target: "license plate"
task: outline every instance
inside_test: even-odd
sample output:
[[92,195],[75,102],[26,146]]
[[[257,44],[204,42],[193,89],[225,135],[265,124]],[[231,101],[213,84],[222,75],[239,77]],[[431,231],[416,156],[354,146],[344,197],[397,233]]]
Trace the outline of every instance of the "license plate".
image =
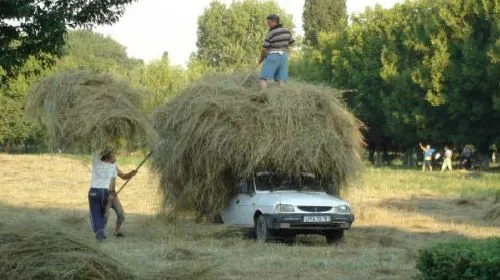
[[304,216],[303,219],[304,222],[307,223],[327,223],[331,222],[331,217],[329,216]]

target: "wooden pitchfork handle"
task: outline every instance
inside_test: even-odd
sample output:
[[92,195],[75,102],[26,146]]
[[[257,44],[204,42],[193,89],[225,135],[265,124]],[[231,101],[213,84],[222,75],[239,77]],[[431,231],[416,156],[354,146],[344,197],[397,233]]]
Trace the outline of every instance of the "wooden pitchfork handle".
[[[151,156],[153,152],[151,151],[142,161],[137,167],[135,170],[136,171],[138,171],[142,166]],[[128,178],[116,193],[117,196],[129,182],[132,178]]]
[[245,77],[240,84],[240,86],[243,86],[248,79],[253,72],[254,74],[255,69],[257,69],[260,65],[262,62],[263,61],[259,61],[257,65],[251,69]]

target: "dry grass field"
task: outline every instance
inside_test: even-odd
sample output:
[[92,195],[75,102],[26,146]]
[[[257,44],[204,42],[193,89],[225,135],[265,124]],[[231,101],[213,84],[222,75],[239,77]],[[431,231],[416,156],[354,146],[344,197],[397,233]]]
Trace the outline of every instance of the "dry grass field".
[[[300,237],[296,245],[260,244],[245,238],[237,231],[216,225],[198,224],[188,218],[172,222],[159,215],[159,200],[154,177],[144,168],[119,196],[128,216],[123,230],[128,236],[122,240],[112,238],[96,246],[121,262],[140,279],[350,279],[412,279],[416,274],[415,263],[419,249],[439,242],[462,237],[483,238],[500,235],[500,220],[485,220],[484,216],[492,206],[495,191],[500,189],[500,173],[471,173],[458,171],[450,173],[410,171],[401,169],[367,168],[362,178],[343,196],[353,204],[357,219],[342,243],[328,247],[323,238],[314,236]],[[60,231],[77,237],[91,244],[95,243],[89,224],[87,199],[90,171],[88,159],[54,155],[0,155],[0,227],[21,226],[30,231]],[[118,159],[117,163],[125,171],[133,168],[140,158]],[[108,226],[110,231],[115,217],[111,214],[112,219]]]

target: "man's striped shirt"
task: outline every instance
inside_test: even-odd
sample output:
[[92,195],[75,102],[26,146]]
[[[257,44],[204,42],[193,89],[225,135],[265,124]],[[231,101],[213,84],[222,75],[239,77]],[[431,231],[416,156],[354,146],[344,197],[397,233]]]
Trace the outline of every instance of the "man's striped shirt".
[[292,37],[291,33],[288,29],[281,26],[282,25],[278,25],[271,29],[268,33],[266,37],[264,42],[263,47],[271,51],[288,51],[289,45],[293,44],[296,41]]

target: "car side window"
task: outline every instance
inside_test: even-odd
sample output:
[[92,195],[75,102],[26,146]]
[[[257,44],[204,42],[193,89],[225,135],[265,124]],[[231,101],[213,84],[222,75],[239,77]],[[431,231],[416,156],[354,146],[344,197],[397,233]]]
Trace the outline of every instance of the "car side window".
[[249,185],[247,181],[244,181],[240,182],[239,186],[239,190],[240,194],[249,194],[250,190],[249,189]]

